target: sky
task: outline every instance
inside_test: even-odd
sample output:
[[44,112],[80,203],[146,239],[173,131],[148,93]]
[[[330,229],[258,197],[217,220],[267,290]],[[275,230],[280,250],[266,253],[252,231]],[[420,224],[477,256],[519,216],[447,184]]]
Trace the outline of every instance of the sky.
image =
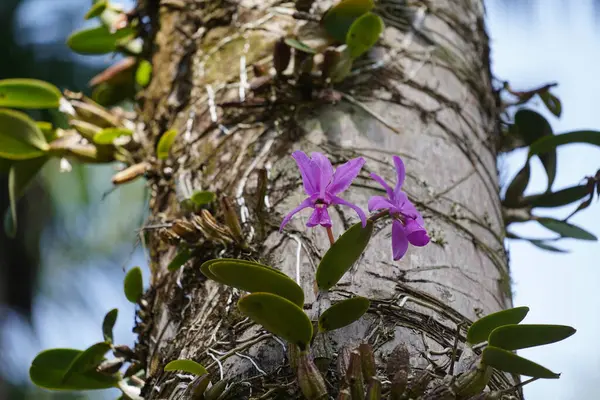
[[[556,134],[581,129],[600,129],[600,117],[597,96],[600,91],[600,80],[597,76],[600,63],[600,27],[595,19],[591,0],[564,1],[552,0],[523,1],[530,12],[522,12],[504,0],[487,0],[488,29],[491,39],[493,74],[500,79],[508,80],[515,89],[532,88],[539,84],[555,81],[560,85],[552,91],[562,100],[563,114],[559,120],[541,107],[537,108],[550,122]],[[526,400],[583,400],[598,398],[597,383],[600,379],[600,348],[597,344],[600,325],[600,266],[598,260],[600,242],[565,240],[556,245],[571,252],[565,255],[541,250],[524,241],[508,241],[515,305],[528,305],[531,310],[524,322],[572,325],[578,333],[563,342],[522,351],[521,354],[557,372],[563,372],[559,380],[539,380],[525,388]],[[600,149],[583,145],[569,145],[558,150],[558,173],[553,187],[555,190],[576,184],[585,176],[593,175],[600,166]],[[600,237],[600,206],[595,200],[590,207],[572,218],[571,222]],[[526,158],[526,151],[516,151],[499,161],[501,180],[508,183],[523,165]],[[537,160],[533,163],[532,178],[526,194],[542,193],[547,183],[541,163]],[[515,232],[530,237],[553,237],[533,221],[510,228]],[[536,212],[541,216],[565,217],[576,207],[571,206]]]
[[[596,76],[600,62],[600,32],[590,0],[523,0],[519,2],[504,0],[487,0],[489,33],[491,38],[493,72],[498,79],[510,81],[514,89],[525,89],[556,80],[560,85],[553,91],[563,102],[563,116],[558,120],[540,106],[537,110],[546,116],[557,133],[589,128],[600,129],[600,115],[596,98],[600,90],[600,80]],[[528,305],[531,310],[525,322],[573,325],[579,332],[563,342],[521,352],[526,356],[563,375],[559,380],[540,380],[526,387],[525,392],[527,400],[570,400],[593,399],[594,388],[600,379],[600,347],[596,345],[600,321],[600,269],[595,257],[600,251],[599,243],[564,240],[557,245],[571,252],[560,254],[543,251],[526,242],[508,241],[515,305]],[[122,270],[110,269],[96,258],[63,272],[50,268],[46,271],[53,279],[42,278],[45,283],[37,299],[33,317],[33,328],[42,334],[35,336],[16,315],[8,323],[17,334],[12,335],[1,345],[19,349],[17,364],[23,364],[25,372],[28,364],[38,351],[52,347],[68,347],[83,348],[101,339],[100,324],[104,313],[115,306],[122,309],[116,327],[116,339],[122,343],[132,343],[131,325],[133,320],[133,310],[114,285],[122,280]],[[558,173],[553,189],[571,186],[600,168],[600,149],[582,145],[571,145],[558,150]],[[523,165],[526,156],[525,151],[518,150],[499,160],[499,171],[502,182],[507,183]],[[575,216],[571,221],[600,237],[600,206],[595,201],[591,207]],[[57,300],[52,294],[60,290],[76,281],[76,296],[84,296],[85,309],[70,307],[68,299]],[[533,175],[527,194],[539,193],[545,189],[546,178],[540,163],[536,160],[533,164]],[[531,237],[552,237],[533,222],[511,227],[514,232]],[[559,218],[567,216],[574,206],[537,213]],[[132,265],[145,263],[140,253],[127,260],[127,253],[118,262],[128,262]],[[15,380],[24,379],[23,372],[16,369],[9,372]],[[38,28],[48,25],[42,20],[30,18]],[[59,258],[49,259],[46,263],[59,263],[64,261]],[[64,6],[72,2],[61,0],[52,3]],[[45,35],[53,35],[53,30],[46,30]],[[31,14],[24,8],[23,17]],[[32,0],[31,5],[40,3]]]

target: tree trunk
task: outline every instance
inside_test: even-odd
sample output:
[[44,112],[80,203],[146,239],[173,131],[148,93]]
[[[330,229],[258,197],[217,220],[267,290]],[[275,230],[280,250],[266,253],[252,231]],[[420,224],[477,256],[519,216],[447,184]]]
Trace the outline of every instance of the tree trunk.
[[[337,92],[321,90],[302,78],[296,80],[278,79],[264,91],[256,88],[255,71],[272,66],[273,45],[281,36],[318,31],[318,23],[291,17],[293,5],[270,0],[238,0],[161,1],[160,6],[149,0],[146,5],[153,29],[153,81],[142,97],[141,117],[145,135],[140,161],[153,152],[160,135],[170,128],[180,132],[168,161],[152,161],[150,226],[194,218],[179,203],[192,190],[210,190],[233,201],[243,228],[244,247],[214,234],[203,237],[197,245],[196,257],[175,273],[166,270],[177,249],[173,240],[165,242],[166,230],[148,230],[152,281],[140,313],[138,350],[147,361],[146,399],[186,398],[187,379],[162,370],[168,361],[189,358],[206,365],[213,377],[228,377],[237,398],[302,398],[281,342],[241,316],[234,305],[242,293],[206,279],[198,270],[201,263],[212,258],[229,257],[259,260],[299,279],[306,294],[305,310],[311,311],[315,267],[329,246],[325,229],[305,228],[306,215],[295,218],[282,234],[278,230],[282,217],[303,199],[300,175],[289,154],[295,150],[324,152],[337,164],[360,155],[368,161],[345,198],[366,208],[368,198],[382,191],[367,177],[372,171],[394,182],[391,155],[401,155],[407,168],[406,192],[423,214],[433,243],[423,248],[411,248],[402,260],[392,263],[389,222],[379,222],[364,256],[331,292],[334,300],[351,293],[372,299],[370,311],[358,321],[329,335],[334,354],[344,345],[372,344],[380,369],[395,346],[403,342],[409,350],[414,376],[433,363],[447,368],[454,341],[458,334],[458,355],[464,352],[465,322],[512,305],[496,168],[497,107],[490,74],[488,41],[483,22],[484,7],[481,0],[414,1],[409,10],[426,35],[404,32],[404,0],[378,0],[375,11],[385,19],[386,31],[367,61],[356,63],[353,74],[335,87]],[[336,236],[357,221],[352,211],[336,208],[331,217]],[[515,380],[495,372],[490,387],[507,389]],[[330,396],[337,395],[334,361],[327,375]],[[316,0],[311,11],[319,17],[333,2]],[[208,210],[220,223],[224,223],[223,201]],[[304,11],[311,1],[297,2],[297,8]],[[432,368],[439,377],[444,377],[443,368]]]

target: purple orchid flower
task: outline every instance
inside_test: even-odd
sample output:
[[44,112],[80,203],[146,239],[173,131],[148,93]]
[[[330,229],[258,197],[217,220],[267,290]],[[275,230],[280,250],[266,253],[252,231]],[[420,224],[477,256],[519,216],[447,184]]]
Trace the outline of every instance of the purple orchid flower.
[[407,250],[409,242],[415,246],[424,246],[429,243],[430,239],[424,227],[424,221],[421,215],[401,189],[405,179],[405,169],[403,161],[397,156],[392,156],[397,174],[397,182],[394,190],[379,176],[371,173],[371,177],[381,185],[386,190],[387,198],[382,196],[372,196],[368,203],[369,211],[387,209],[393,218],[392,229],[392,239],[393,259],[398,260],[403,257]]
[[348,188],[359,173],[366,160],[361,157],[353,159],[338,167],[335,172],[331,163],[326,156],[318,152],[313,152],[310,159],[303,151],[295,151],[292,155],[297,164],[301,174],[305,191],[308,196],[301,204],[285,216],[280,227],[280,232],[296,213],[306,208],[313,208],[314,210],[306,225],[310,227],[318,225],[328,228],[332,226],[331,220],[327,208],[331,205],[345,205],[355,210],[362,222],[363,227],[366,226],[366,217],[364,212],[357,206],[344,200],[337,195]]

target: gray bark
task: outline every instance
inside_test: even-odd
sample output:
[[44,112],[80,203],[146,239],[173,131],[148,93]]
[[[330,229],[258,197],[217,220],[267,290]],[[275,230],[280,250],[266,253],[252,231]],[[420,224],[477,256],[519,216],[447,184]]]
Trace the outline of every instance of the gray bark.
[[[433,242],[424,248],[411,248],[400,262],[392,262],[389,224],[380,222],[364,256],[332,292],[333,300],[350,293],[368,297],[373,303],[366,317],[330,336],[333,350],[367,341],[374,346],[380,367],[396,344],[405,343],[411,355],[411,365],[418,370],[429,366],[424,350],[436,352],[452,348],[459,324],[511,305],[507,260],[503,245],[504,229],[498,193],[495,140],[497,132],[496,98],[492,88],[482,0],[413,1],[412,12],[424,12],[423,30],[434,43],[432,47],[419,35],[402,31],[402,0],[379,0],[376,9],[386,22],[385,34],[369,60],[355,66],[356,74],[338,86],[343,98],[335,104],[305,100],[299,87],[279,82],[270,94],[276,104],[266,107],[249,107],[259,95],[245,87],[245,103],[218,108],[211,104],[240,101],[240,82],[253,80],[252,64],[271,66],[272,45],[281,35],[318,30],[317,24],[285,16],[280,9],[294,6],[273,1],[244,0],[233,2],[208,0],[191,2],[163,1],[155,14],[154,78],[143,97],[140,123],[146,134],[140,160],[152,153],[160,133],[175,127],[180,133],[170,162],[153,162],[151,225],[189,218],[176,199],[187,188],[210,190],[235,200],[249,249],[204,238],[201,242],[202,254],[175,274],[165,269],[175,253],[175,245],[164,242],[155,230],[150,232],[152,287],[144,299],[149,303],[135,331],[140,332],[137,348],[147,362],[145,398],[182,398],[187,381],[161,369],[173,359],[191,358],[209,367],[211,374],[228,377],[242,389],[236,398],[301,398],[287,364],[282,344],[235,312],[240,293],[205,279],[199,271],[202,261],[223,256],[258,259],[296,278],[297,270],[307,297],[305,308],[309,313],[314,298],[313,283],[315,267],[328,247],[325,230],[304,228],[306,216],[296,217],[283,233],[277,232],[281,218],[304,198],[299,174],[289,155],[294,149],[325,152],[337,163],[360,155],[368,160],[356,183],[343,197],[366,208],[368,197],[382,192],[367,176],[371,171],[395,182],[390,155],[402,155],[407,168],[406,192],[423,214]],[[352,209],[338,208],[332,215],[336,236],[357,220]],[[268,176],[265,210],[261,210],[260,174]],[[509,388],[511,379],[496,373],[490,387]],[[319,16],[332,2],[316,0],[312,10]],[[448,366],[448,354],[430,357],[438,364]],[[211,211],[217,220],[224,221],[218,205]],[[462,352],[465,329],[458,329]]]

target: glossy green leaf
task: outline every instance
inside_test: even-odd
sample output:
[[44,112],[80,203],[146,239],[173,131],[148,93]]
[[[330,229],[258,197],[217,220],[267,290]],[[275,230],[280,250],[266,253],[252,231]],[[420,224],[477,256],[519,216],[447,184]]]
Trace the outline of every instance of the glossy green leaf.
[[493,330],[504,325],[517,324],[523,320],[529,311],[529,307],[517,307],[490,314],[474,322],[469,329],[467,333],[467,343],[475,344],[486,341]]
[[[551,127],[548,121],[540,114],[532,110],[526,109],[519,109],[515,115],[513,129],[516,129],[516,134],[523,139],[526,145],[531,145],[537,141],[545,137],[550,137],[554,135]],[[546,153],[538,155],[546,171],[548,179],[548,190],[552,186],[556,175],[556,162],[557,157],[555,151],[550,151]]]
[[105,359],[105,355],[111,348],[111,344],[104,342],[100,342],[91,346],[82,352],[74,359],[67,369],[62,379],[62,383],[67,383],[75,373],[84,373],[90,371],[94,371],[97,366]]
[[345,43],[347,33],[351,26],[357,18],[370,11],[374,8],[374,4],[373,0],[343,0],[328,10],[321,21],[328,34],[340,43]]
[[541,249],[553,252],[562,253],[568,253],[569,251],[562,249],[556,247],[550,244],[546,241],[533,239],[529,239],[528,241],[535,246]]
[[150,83],[152,76],[152,65],[149,61],[141,59],[136,71],[135,79],[137,84],[142,87],[146,87]]
[[112,344],[114,338],[113,335],[113,329],[117,319],[118,313],[118,309],[115,308],[109,311],[105,316],[103,320],[102,327],[103,336],[105,341]]
[[544,345],[557,342],[565,339],[573,335],[577,331],[570,326],[558,325],[512,325],[506,325],[495,329],[490,335],[488,341],[489,345],[507,350],[515,350]]
[[546,106],[549,111],[557,117],[560,117],[562,112],[562,106],[561,101],[548,90],[544,91],[538,92],[538,94]]
[[257,263],[252,261],[230,258],[221,258],[209,260],[203,263],[200,268],[201,272],[208,278],[217,282],[222,283],[219,278],[210,271],[210,267],[214,264],[218,262],[224,262],[245,263],[249,265],[262,267],[267,269],[281,274],[287,277],[287,275],[280,271],[274,268]]
[[534,362],[519,356],[509,351],[491,346],[487,346],[484,350],[482,356],[482,362],[487,365],[502,371],[517,374],[540,378],[552,379],[556,379],[560,377],[560,374],[557,374]]
[[100,16],[107,6],[107,0],[102,0],[95,2],[85,15],[84,18],[87,20]]
[[600,131],[583,130],[581,131],[575,131],[549,137],[545,137],[538,140],[530,146],[529,153],[530,156],[541,154],[552,151],[557,147],[562,145],[579,143],[584,144],[590,144],[600,146]]
[[373,222],[368,220],[365,228],[359,223],[355,224],[342,234],[330,248],[323,257],[317,269],[316,276],[316,281],[319,289],[325,291],[333,287],[361,256],[369,241],[373,230]]
[[57,138],[57,132],[52,123],[44,121],[36,121],[36,123],[37,127],[41,130],[45,138],[48,143],[51,142]]
[[0,157],[13,160],[19,160],[30,159],[43,156],[49,148],[43,133],[32,119],[22,112],[5,109],[0,109]]
[[140,267],[134,267],[128,271],[125,277],[124,282],[124,292],[126,297],[129,301],[136,304],[141,297],[143,293],[143,283],[142,272]]
[[242,297],[238,302],[238,306],[241,312],[270,332],[303,349],[306,349],[312,337],[313,330],[311,321],[304,311],[294,303],[284,298],[271,293],[255,293]]
[[83,351],[72,349],[51,349],[39,353],[32,362],[29,372],[30,379],[35,384],[40,387],[52,390],[82,390],[103,389],[114,387],[120,379],[116,376],[108,376],[97,372],[93,370],[84,372],[73,372],[67,381],[63,382],[63,378],[68,368]]
[[570,223],[552,218],[546,217],[541,217],[537,219],[540,224],[546,228],[559,234],[565,238],[572,238],[576,239],[585,240],[596,241],[597,237],[583,229]]
[[56,108],[59,106],[59,101],[62,95],[60,91],[56,86],[44,81],[33,79],[5,79],[0,81],[0,107],[5,107],[31,109]]
[[346,43],[349,49],[351,58],[356,59],[366,52],[375,45],[384,29],[384,24],[382,19],[378,15],[368,12],[354,21],[347,32]]
[[124,136],[129,136],[133,135],[133,131],[129,129],[123,128],[106,128],[101,130],[95,134],[93,139],[95,143],[99,144],[108,145],[113,143],[115,139]]
[[527,160],[525,166],[518,172],[509,185],[507,189],[504,197],[503,204],[508,207],[518,206],[520,205],[523,194],[527,187],[530,180],[530,167],[529,160]]
[[17,203],[19,199],[25,192],[39,171],[49,158],[45,157],[35,158],[35,159],[19,161],[13,163],[9,171],[8,182],[8,187],[10,211],[10,220],[5,228],[9,237],[15,237],[17,226]]
[[106,26],[102,25],[97,27],[80,30],[75,32],[68,37],[67,44],[71,50],[77,53],[86,55],[103,54],[113,52],[117,50],[119,46],[119,41],[132,35],[133,31],[131,27],[120,29],[115,32],[111,32]]
[[370,305],[370,301],[366,298],[362,297],[354,297],[339,302],[333,305],[329,309],[325,310],[319,319],[319,329],[322,331],[329,331],[341,328],[350,324],[356,321],[366,313]]
[[165,132],[161,137],[158,143],[157,148],[157,157],[162,160],[167,159],[169,155],[170,150],[173,144],[178,133],[176,129],[172,129]]
[[170,362],[164,367],[164,371],[174,371],[178,370],[187,372],[195,375],[200,376],[204,375],[208,373],[204,366],[192,360],[186,359],[182,359],[180,360],[175,360]]
[[211,203],[216,199],[216,195],[214,192],[206,191],[196,191],[191,195],[191,200],[198,206],[203,206]]
[[534,207],[557,207],[567,205],[577,201],[589,194],[589,191],[586,184],[584,184],[559,190],[555,192],[548,192],[541,194],[529,196],[523,198],[523,204]]
[[180,249],[176,255],[168,265],[167,269],[170,271],[174,271],[180,268],[188,262],[193,256],[193,252],[188,248]]
[[247,262],[229,261],[219,261],[211,264],[209,268],[211,273],[216,276],[218,281],[225,284],[251,293],[256,292],[266,292],[275,294],[285,298],[302,307],[304,302],[304,293],[301,287],[293,280],[287,276],[271,268],[260,265],[255,265]]
[[316,50],[310,47],[304,43],[297,39],[293,38],[285,38],[284,42],[289,46],[303,52],[311,54],[315,54]]

